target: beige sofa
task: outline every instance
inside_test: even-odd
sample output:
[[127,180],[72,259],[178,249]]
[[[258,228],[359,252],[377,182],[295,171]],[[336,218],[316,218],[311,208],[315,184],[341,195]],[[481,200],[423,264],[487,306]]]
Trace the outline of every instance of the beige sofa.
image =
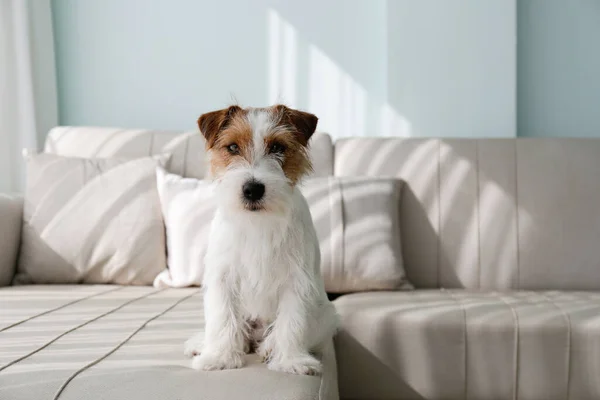
[[[311,143],[316,176],[392,176],[406,181],[400,206],[403,256],[408,275],[417,290],[400,292],[368,292],[342,295],[334,301],[342,319],[342,328],[325,356],[323,377],[296,376],[269,371],[255,360],[241,370],[204,373],[192,370],[182,353],[182,342],[202,325],[201,295],[196,288],[162,290],[146,287],[88,286],[8,286],[15,268],[21,220],[21,202],[5,195],[0,198],[0,285],[0,350],[0,399],[328,399],[546,399],[600,399],[600,221],[600,139],[467,139],[359,138],[338,140],[334,146],[328,136],[320,133]],[[167,151],[173,153],[171,171],[187,176],[204,177],[203,140],[196,134],[92,128],[60,128],[52,130],[45,145],[46,152],[81,157],[140,156]]]

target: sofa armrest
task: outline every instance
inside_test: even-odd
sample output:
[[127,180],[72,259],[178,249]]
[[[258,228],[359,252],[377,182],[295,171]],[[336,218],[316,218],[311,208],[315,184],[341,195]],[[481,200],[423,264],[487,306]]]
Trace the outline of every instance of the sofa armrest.
[[23,201],[22,197],[4,194],[0,194],[0,287],[10,285],[16,269],[17,257],[20,243],[23,208]]

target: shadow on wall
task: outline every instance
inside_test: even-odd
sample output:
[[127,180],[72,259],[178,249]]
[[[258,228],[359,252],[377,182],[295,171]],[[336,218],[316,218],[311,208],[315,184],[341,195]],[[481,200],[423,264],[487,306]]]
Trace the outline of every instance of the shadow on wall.
[[[334,137],[367,136],[411,136],[411,125],[407,118],[397,112],[385,99],[385,87],[376,88],[379,93],[371,93],[327,54],[324,50],[301,36],[298,30],[275,9],[267,9],[268,91],[268,104],[282,102],[294,107],[310,110],[320,117],[319,131],[328,132]],[[379,72],[384,76],[386,70]]]

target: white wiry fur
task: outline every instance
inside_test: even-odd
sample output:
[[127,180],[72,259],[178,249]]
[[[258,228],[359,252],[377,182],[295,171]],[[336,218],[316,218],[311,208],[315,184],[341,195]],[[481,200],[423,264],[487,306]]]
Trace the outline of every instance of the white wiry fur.
[[[186,342],[185,355],[194,356],[192,366],[203,371],[243,367],[244,356],[253,340],[258,340],[257,352],[272,370],[301,374],[320,374],[322,369],[319,353],[331,339],[337,326],[337,316],[333,306],[327,299],[319,268],[320,256],[318,241],[307,203],[298,189],[289,182],[281,167],[281,163],[264,148],[263,136],[277,127],[268,112],[252,111],[247,117],[253,132],[253,158],[235,163],[215,181],[218,208],[212,223],[203,284],[205,291],[204,305],[206,322],[205,335],[196,335]],[[246,209],[240,194],[244,183],[252,179],[265,185],[264,209],[257,212]]]

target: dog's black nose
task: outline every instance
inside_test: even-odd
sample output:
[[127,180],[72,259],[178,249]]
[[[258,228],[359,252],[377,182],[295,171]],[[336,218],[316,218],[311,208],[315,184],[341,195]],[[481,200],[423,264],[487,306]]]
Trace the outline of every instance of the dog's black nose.
[[257,181],[249,181],[244,184],[242,189],[243,191],[244,198],[250,201],[255,202],[260,200],[263,196],[265,192],[265,185]]

